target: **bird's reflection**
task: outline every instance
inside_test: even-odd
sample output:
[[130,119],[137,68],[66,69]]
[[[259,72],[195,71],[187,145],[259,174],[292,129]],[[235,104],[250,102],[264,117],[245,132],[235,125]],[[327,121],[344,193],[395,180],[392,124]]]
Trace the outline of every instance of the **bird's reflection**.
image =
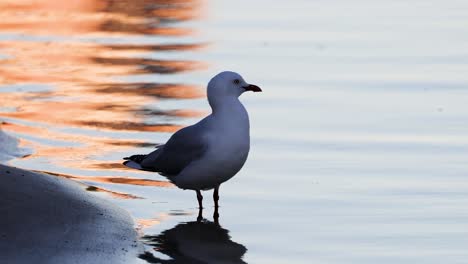
[[150,263],[242,263],[246,263],[241,259],[247,250],[246,247],[231,240],[228,230],[221,227],[219,223],[209,221],[205,219],[199,219],[196,221],[181,223],[171,229],[164,231],[160,235],[142,237],[143,241],[146,245],[152,246],[155,250],[171,258],[169,260],[159,258],[147,250],[140,258],[145,260]]

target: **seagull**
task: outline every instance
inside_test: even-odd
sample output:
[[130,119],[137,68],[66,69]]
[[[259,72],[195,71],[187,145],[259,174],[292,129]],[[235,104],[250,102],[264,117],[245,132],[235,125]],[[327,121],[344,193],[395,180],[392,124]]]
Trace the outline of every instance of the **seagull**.
[[196,191],[199,208],[201,213],[203,197],[201,191],[214,189],[213,198],[217,215],[220,185],[230,179],[240,171],[247,159],[250,147],[249,120],[248,114],[244,106],[239,100],[239,96],[247,91],[258,92],[262,91],[258,86],[248,83],[237,73],[229,71],[224,71],[213,77],[209,82],[207,88],[207,96],[212,113],[197,123],[179,130],[171,136],[165,144],[157,146],[157,150],[145,155],[134,155],[123,158],[127,160],[122,164],[134,169],[156,172],[166,177],[179,188]]

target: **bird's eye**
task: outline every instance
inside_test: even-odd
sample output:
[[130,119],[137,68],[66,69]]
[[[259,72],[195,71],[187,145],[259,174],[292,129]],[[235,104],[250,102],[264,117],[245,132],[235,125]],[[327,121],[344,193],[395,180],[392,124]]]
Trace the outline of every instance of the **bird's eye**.
[[240,82],[240,80],[238,79],[236,79],[232,82],[235,84],[239,84]]

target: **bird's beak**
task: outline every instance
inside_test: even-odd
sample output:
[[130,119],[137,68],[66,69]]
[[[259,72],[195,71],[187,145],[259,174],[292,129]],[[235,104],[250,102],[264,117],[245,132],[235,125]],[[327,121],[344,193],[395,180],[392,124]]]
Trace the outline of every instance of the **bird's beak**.
[[262,92],[261,88],[259,88],[259,87],[255,85],[250,84],[246,86],[243,86],[243,87],[246,91],[261,92]]

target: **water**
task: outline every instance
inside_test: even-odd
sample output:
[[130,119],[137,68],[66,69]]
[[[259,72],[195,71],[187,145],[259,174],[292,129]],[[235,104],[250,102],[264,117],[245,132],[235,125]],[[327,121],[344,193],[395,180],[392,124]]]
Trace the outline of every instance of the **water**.
[[[216,257],[235,263],[438,263],[466,263],[468,240],[467,122],[468,102],[467,3],[463,1],[299,1],[141,1],[97,2],[89,0],[72,5],[57,2],[1,4],[0,43],[0,114],[2,130],[20,139],[19,146],[29,151],[31,155],[9,161],[11,165],[69,177],[89,185],[88,189],[128,210],[134,218],[147,250],[142,262],[156,262],[159,258],[191,263],[196,255],[208,262]],[[263,94],[243,94],[242,99],[250,113],[252,145],[248,162],[237,176],[221,187],[220,226],[213,224],[211,193],[205,192],[204,224],[193,224],[197,217],[195,193],[174,188],[161,176],[126,169],[120,165],[122,157],[138,152],[150,152],[155,144],[162,143],[179,127],[193,123],[209,111],[204,95],[204,84],[217,72],[226,68],[243,74],[246,80],[263,88]],[[205,234],[203,241],[193,242],[198,232]]]

